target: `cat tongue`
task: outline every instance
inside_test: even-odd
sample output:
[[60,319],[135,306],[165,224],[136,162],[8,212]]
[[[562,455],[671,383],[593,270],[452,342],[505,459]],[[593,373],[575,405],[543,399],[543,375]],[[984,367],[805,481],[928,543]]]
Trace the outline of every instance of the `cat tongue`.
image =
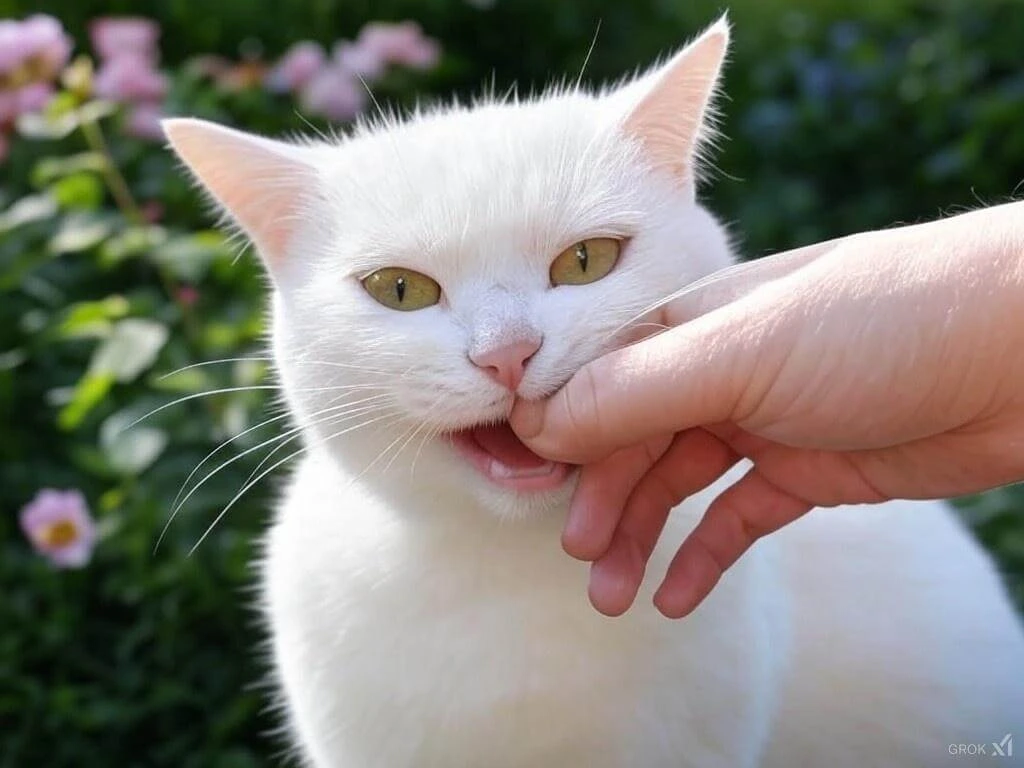
[[521,442],[507,422],[502,424],[473,428],[472,437],[481,448],[502,464],[512,469],[529,469],[538,467],[548,464],[547,460],[537,455]]

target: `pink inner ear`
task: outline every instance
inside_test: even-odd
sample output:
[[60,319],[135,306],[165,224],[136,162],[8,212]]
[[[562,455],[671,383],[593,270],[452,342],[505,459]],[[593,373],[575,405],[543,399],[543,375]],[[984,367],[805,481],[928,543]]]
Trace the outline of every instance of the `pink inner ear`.
[[715,87],[728,42],[728,28],[720,22],[676,56],[659,72],[654,75],[654,84],[633,110],[624,124],[624,130],[642,141],[648,157],[656,166],[687,182],[694,181],[696,155],[708,106]]
[[288,176],[288,169],[267,169],[266,173],[254,177],[248,184],[234,182],[237,186],[226,193],[223,202],[253,239],[262,254],[271,259],[283,258],[300,212],[300,200],[305,188],[297,180]]
[[315,181],[310,167],[290,156],[291,148],[263,139],[197,120],[172,120],[165,123],[165,129],[174,148],[206,188],[251,237],[262,255],[270,261],[283,258],[303,201]]

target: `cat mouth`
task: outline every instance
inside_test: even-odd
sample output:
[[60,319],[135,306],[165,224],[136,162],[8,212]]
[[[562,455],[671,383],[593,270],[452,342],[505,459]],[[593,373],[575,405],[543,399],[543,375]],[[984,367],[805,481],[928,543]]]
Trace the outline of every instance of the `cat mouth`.
[[492,425],[480,425],[449,433],[449,438],[457,452],[488,480],[496,485],[521,492],[532,492],[556,489],[565,482],[574,467],[570,464],[549,461],[530,450],[515,434],[507,421]]

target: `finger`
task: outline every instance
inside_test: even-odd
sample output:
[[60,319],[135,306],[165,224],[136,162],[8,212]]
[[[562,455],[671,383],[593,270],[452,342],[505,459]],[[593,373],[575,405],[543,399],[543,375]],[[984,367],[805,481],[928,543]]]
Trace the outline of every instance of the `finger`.
[[703,315],[735,301],[764,284],[787,276],[833,250],[847,238],[839,238],[767,256],[733,265],[700,279],[681,289],[672,300],[664,305],[659,316],[659,320],[664,326],[673,327]]
[[[669,432],[679,432],[702,424],[729,421],[746,390],[761,383],[754,373],[757,366],[774,371],[771,355],[784,355],[788,345],[775,340],[774,344],[763,340],[764,322],[748,322],[745,309],[734,305],[601,357],[580,369],[561,390],[544,402],[517,400],[509,419],[518,436],[535,452],[550,459],[580,464],[592,463],[616,451]],[[762,354],[752,355],[750,349],[762,349]]]
[[761,537],[797,519],[812,508],[811,504],[782,490],[765,479],[754,468],[713,501],[701,521],[683,543],[670,565],[663,581],[654,597],[654,604],[668,618],[680,618],[692,612],[710,592],[728,568]]
[[602,461],[584,466],[570,506],[562,538],[562,546],[568,554],[578,559],[592,561],[606,552],[629,497],[637,483],[659,459],[672,442],[672,436],[664,436],[618,451]]
[[684,499],[708,486],[728,470],[739,459],[732,451],[708,432],[696,428],[676,436],[671,445],[643,477],[629,498],[608,550],[592,567],[589,594],[592,604],[603,614],[615,616],[625,612],[633,602],[643,580],[645,569],[672,509]]
[[[514,430],[534,451],[551,459],[586,463],[658,434],[733,419],[737,402],[752,387],[754,366],[771,369],[780,348],[778,339],[765,339],[769,307],[777,297],[767,294],[752,302],[754,290],[790,275],[836,249],[846,239],[837,239],[774,255],[723,270],[685,287],[678,296],[654,314],[657,323],[670,329],[601,357],[584,367],[548,401],[517,401],[509,418]],[[751,348],[764,350],[761,355],[749,355]]]

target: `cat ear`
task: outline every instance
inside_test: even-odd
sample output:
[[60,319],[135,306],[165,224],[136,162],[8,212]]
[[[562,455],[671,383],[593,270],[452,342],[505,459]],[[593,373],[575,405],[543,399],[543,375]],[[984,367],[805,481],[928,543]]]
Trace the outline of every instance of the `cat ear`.
[[656,167],[667,171],[692,190],[695,184],[701,142],[710,135],[709,112],[729,42],[729,23],[724,14],[719,20],[662,66],[621,90],[615,97],[625,102],[627,112],[621,130],[640,141],[649,161]]
[[248,134],[198,119],[177,118],[164,120],[162,126],[172,148],[189,168],[199,182],[248,234],[270,267],[283,258],[301,209],[317,183],[315,168],[306,159],[307,149]]

